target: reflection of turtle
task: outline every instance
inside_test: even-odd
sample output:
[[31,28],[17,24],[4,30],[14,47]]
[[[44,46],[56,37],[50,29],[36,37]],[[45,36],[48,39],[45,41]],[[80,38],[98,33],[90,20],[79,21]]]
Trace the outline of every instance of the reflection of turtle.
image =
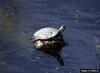
[[58,29],[51,27],[46,27],[41,29],[34,33],[33,37],[32,41],[33,39],[33,45],[39,50],[43,52],[53,56],[57,58],[58,62],[62,65],[64,65],[63,59],[61,58],[60,54],[61,48],[65,46],[65,42],[64,42],[62,33],[65,29],[65,26],[64,25],[62,26]]

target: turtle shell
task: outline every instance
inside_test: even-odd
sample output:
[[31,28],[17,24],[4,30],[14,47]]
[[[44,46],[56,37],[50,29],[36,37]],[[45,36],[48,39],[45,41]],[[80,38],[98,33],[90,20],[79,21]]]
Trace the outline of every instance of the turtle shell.
[[45,39],[49,39],[56,36],[59,32],[59,30],[55,28],[51,27],[44,27],[46,28],[42,28],[34,33],[33,35],[33,39],[35,40],[42,39],[40,40]]

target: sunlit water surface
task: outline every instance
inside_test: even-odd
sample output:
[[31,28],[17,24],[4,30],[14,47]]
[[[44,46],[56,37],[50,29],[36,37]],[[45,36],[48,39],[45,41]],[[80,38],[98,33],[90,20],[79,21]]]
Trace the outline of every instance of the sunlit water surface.
[[[100,50],[99,50],[95,48],[96,44],[100,43],[100,11],[99,0],[74,0],[25,0],[14,0],[16,1],[10,0],[0,0],[0,73],[80,73],[80,69],[83,68],[100,68]],[[70,44],[62,49],[61,54],[64,60],[65,64],[63,67],[59,66],[59,65],[56,61],[56,59],[52,57],[42,53],[36,50],[35,49],[32,45],[30,38],[31,38],[33,33],[39,29],[43,27],[50,26],[57,28],[59,28],[59,27],[64,24],[66,25],[66,29],[63,34],[64,34],[64,40]]]

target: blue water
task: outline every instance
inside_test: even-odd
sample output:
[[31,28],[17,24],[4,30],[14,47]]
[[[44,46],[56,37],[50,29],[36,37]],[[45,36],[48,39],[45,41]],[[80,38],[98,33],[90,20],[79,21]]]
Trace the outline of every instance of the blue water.
[[[100,1],[98,0],[13,0],[0,0],[0,73],[80,73],[80,69],[83,68],[100,68],[100,59],[99,54],[96,49],[95,46],[100,40]],[[62,68],[56,61],[56,59],[43,53],[38,51],[33,47],[31,42],[30,39],[31,38],[33,33],[39,29],[43,27],[50,26],[57,28],[59,28],[59,27],[64,24],[66,25],[66,29],[63,34],[64,34],[64,40],[70,44],[62,49],[61,54],[64,60],[65,64]],[[12,25],[8,26],[9,24],[3,22],[9,22],[4,18],[7,17],[3,15],[4,11],[8,13],[5,13],[13,19],[8,21],[14,22]],[[8,3],[11,2],[10,4]]]

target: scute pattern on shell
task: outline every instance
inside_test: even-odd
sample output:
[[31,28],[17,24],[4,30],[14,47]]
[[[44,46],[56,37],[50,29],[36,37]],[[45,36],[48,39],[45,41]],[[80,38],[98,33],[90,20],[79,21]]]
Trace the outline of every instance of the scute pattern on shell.
[[51,27],[44,27],[46,28],[41,28],[41,29],[34,33],[33,38],[34,40],[43,39],[48,39],[53,37],[57,35],[59,31],[58,30],[58,29]]

